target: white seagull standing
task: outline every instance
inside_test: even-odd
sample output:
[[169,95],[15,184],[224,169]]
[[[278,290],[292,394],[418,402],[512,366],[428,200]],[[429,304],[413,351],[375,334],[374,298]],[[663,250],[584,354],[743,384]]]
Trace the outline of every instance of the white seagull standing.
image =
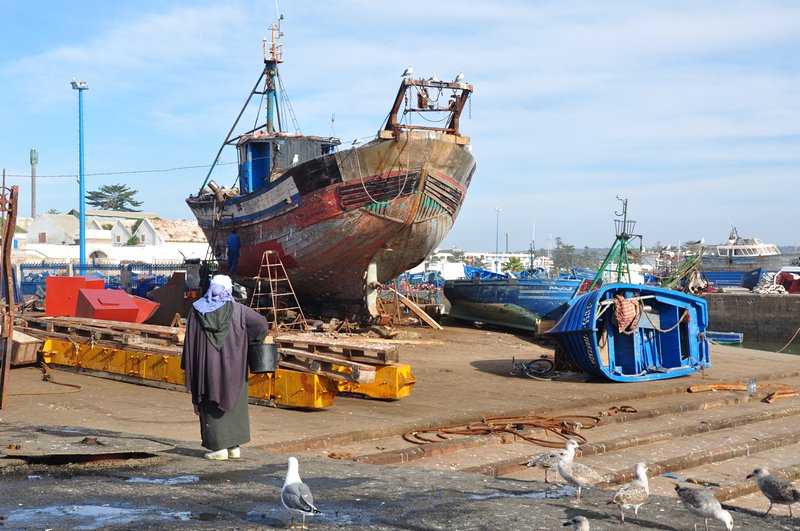
[[536,467],[544,469],[545,473],[545,483],[549,483],[548,474],[548,470],[557,469],[558,462],[566,451],[563,449],[556,449],[546,452],[545,452],[532,456],[525,466],[530,467]]
[[785,479],[775,476],[770,475],[768,468],[757,468],[750,474],[745,477],[749,478],[756,478],[761,491],[771,503],[765,515],[769,513],[772,508],[774,503],[787,505],[789,509],[789,515],[793,518],[791,505],[796,502],[800,501],[800,491]]
[[638,515],[638,508],[645,503],[649,496],[649,487],[647,475],[647,468],[645,463],[637,463],[634,468],[635,478],[630,482],[619,488],[608,504],[615,504],[619,507],[621,523],[625,524],[625,516],[623,510],[633,508],[635,515]]
[[724,524],[727,531],[733,530],[733,520],[729,512],[723,509],[719,502],[710,491],[704,488],[688,488],[675,484],[676,493],[690,513],[700,517],[704,518],[705,528],[708,531],[708,518],[713,518],[720,521]]
[[411,77],[413,74],[413,65],[409,65],[404,71],[401,77]]
[[457,75],[454,80],[454,82],[459,83],[460,83],[464,80],[464,76],[463,71],[460,71]]
[[288,468],[284,484],[281,493],[281,503],[291,512],[291,528],[295,529],[294,520],[294,514],[298,513],[302,514],[302,525],[298,527],[306,530],[305,517],[322,513],[315,507],[312,494],[308,486],[302,482],[299,473],[298,460],[294,457],[289,457],[288,462]]
[[588,466],[573,462],[575,454],[575,449],[580,445],[573,439],[569,439],[566,443],[566,450],[557,464],[557,468],[560,475],[569,483],[577,487],[576,501],[580,503],[581,489],[584,487],[590,487],[604,480],[603,476]]

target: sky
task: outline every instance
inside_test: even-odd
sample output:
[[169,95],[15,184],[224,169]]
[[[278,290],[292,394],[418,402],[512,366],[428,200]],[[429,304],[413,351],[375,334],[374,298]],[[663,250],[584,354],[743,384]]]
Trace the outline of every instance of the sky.
[[[84,81],[85,187],[92,191],[105,184],[123,183],[136,190],[143,209],[166,218],[193,219],[184,199],[197,191],[262,68],[262,40],[281,12],[285,62],[279,70],[302,133],[340,136],[345,147],[358,138],[370,138],[382,127],[406,66],[413,64],[416,76],[450,79],[462,70],[475,91],[461,121],[461,133],[470,137],[477,168],[458,219],[442,245],[470,251],[527,250],[533,238],[538,249],[557,239],[577,247],[609,247],[615,236],[613,220],[624,199],[646,246],[705,239],[707,243],[724,242],[733,224],[741,234],[781,245],[800,245],[797,217],[800,169],[800,2],[775,0],[547,2],[536,1],[380,2],[371,1],[167,0],[129,2],[33,0],[0,0],[0,168],[6,168],[6,185],[19,185],[19,216],[31,215],[30,149],[38,150],[36,212],[78,208],[78,92],[71,89],[70,80]],[[233,184],[235,153],[229,150],[211,177],[220,184]]]

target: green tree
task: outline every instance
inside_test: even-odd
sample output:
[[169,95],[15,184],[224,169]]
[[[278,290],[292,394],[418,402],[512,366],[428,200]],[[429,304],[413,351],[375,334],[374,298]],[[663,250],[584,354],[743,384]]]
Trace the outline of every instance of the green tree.
[[60,214],[61,212],[59,210],[50,208],[47,212],[47,214]]
[[564,243],[561,237],[556,237],[555,241],[556,243],[556,247],[552,254],[553,264],[556,269],[567,268],[571,267],[576,264],[575,249],[573,245],[569,245]]
[[471,259],[470,263],[467,264],[471,266],[472,267],[474,267],[482,269],[486,269],[486,265],[482,259],[478,257],[476,257]]
[[595,254],[588,246],[584,246],[583,251],[578,260],[578,265],[585,268],[594,269],[598,267],[599,262]]
[[126,242],[125,246],[136,246],[140,244],[140,241],[138,236],[133,236]]
[[134,195],[139,191],[130,189],[126,185],[118,184],[112,185],[103,185],[97,190],[87,192],[86,197],[86,202],[91,206],[104,210],[112,210],[130,212],[135,212],[140,211],[132,207],[140,207],[143,202],[135,200]]
[[452,257],[454,262],[464,262],[465,254],[465,252],[454,248],[452,251]]
[[503,264],[502,269],[503,272],[518,273],[526,269],[525,265],[520,258],[516,257],[511,257],[508,261]]

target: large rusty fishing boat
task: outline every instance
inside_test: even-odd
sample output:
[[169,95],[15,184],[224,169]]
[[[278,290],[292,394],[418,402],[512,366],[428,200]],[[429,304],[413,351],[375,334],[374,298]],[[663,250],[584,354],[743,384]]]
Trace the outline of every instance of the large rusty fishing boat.
[[[444,239],[457,217],[476,166],[468,137],[460,135],[459,120],[473,88],[460,73],[453,82],[413,78],[409,67],[403,77],[386,123],[371,141],[339,151],[340,139],[284,132],[277,92],[283,88],[277,68],[282,61],[282,46],[275,41],[281,36],[279,27],[273,24],[271,46],[264,45],[264,69],[221,148],[199,192],[186,200],[206,235],[215,258],[224,266],[228,263],[226,237],[234,227],[242,240],[237,274],[244,277],[257,276],[265,250],[278,252],[294,290],[305,308],[315,308],[318,314],[348,317],[376,315],[377,287],[423,261],[426,256]],[[238,156],[238,171],[231,186],[221,186],[209,178],[226,146],[235,146]],[[259,96],[266,102],[265,123],[238,135],[233,133],[254,96]]]

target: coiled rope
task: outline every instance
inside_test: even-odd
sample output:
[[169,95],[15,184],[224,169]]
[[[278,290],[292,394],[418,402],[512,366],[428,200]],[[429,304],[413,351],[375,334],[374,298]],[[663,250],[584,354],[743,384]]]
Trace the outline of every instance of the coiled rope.
[[[485,418],[483,421],[410,431],[403,435],[403,439],[414,444],[426,444],[440,442],[453,439],[457,436],[467,436],[486,435],[498,433],[507,433],[531,443],[550,448],[562,448],[565,441],[571,438],[575,439],[582,443],[587,441],[578,430],[594,428],[600,421],[600,417],[595,416],[581,415],[546,417],[530,415],[532,416],[506,416]],[[522,432],[539,429],[545,432],[545,437],[535,437]]]

